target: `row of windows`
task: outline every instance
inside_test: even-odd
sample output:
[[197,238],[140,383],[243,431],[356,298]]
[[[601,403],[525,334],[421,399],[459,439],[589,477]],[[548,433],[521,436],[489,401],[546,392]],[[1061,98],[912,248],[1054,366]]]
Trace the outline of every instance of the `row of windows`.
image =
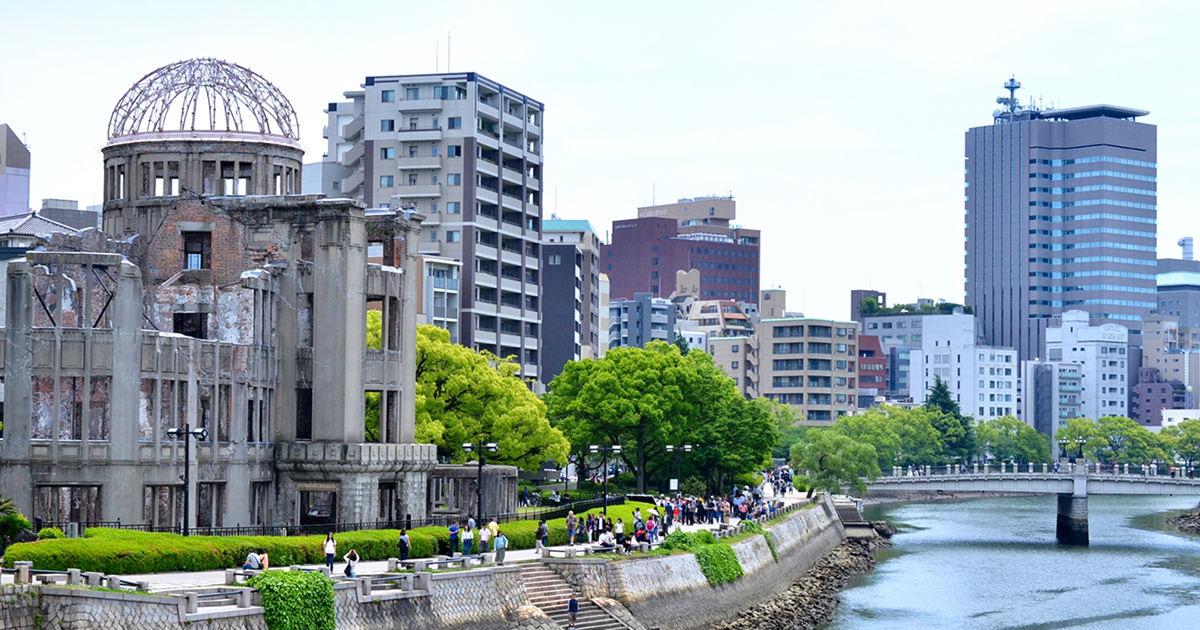
[[1045,202],[1029,201],[1030,206],[1055,208],[1057,209],[1081,206],[1102,205],[1109,205],[1142,209],[1156,210],[1156,205],[1118,200],[1103,198],[1105,199],[1094,199],[1074,201],[1058,202]]
[[1035,286],[1030,286],[1029,289],[1034,292],[1041,291],[1055,293],[1060,293],[1080,291],[1096,291],[1103,290],[1153,294],[1157,294],[1157,289],[1153,287],[1148,288],[1144,287],[1135,287],[1122,285],[1118,285],[1098,284],[1100,285],[1088,285],[1061,287]]
[[1030,258],[1029,263],[1064,264],[1077,264],[1095,262],[1110,262],[1117,263],[1156,266],[1157,260],[1148,260],[1107,256],[1095,256],[1093,257],[1065,258]]
[[1030,215],[1028,219],[1059,223],[1072,221],[1093,220],[1118,220],[1139,223],[1156,224],[1156,219],[1151,217],[1144,217],[1107,213],[1095,213],[1082,215],[1066,216]]
[[1100,276],[1126,278],[1143,279],[1152,280],[1156,279],[1156,274],[1151,274],[1106,270],[1085,270],[1087,271],[1067,272],[1029,272],[1030,277],[1041,277],[1059,279],[1078,277]]
[[985,402],[985,395],[988,402],[1012,402],[1012,394],[986,394],[978,393],[979,402]]
[[[447,145],[447,157],[454,158],[458,158],[462,157],[462,149],[461,145]],[[395,147],[382,147],[380,150],[380,159],[387,160],[395,158]],[[409,153],[409,157],[418,157],[418,144],[413,143],[408,144]],[[439,155],[439,147],[435,144],[430,147],[430,157],[436,157]]]
[[1092,228],[1084,228],[1073,230],[1029,230],[1029,234],[1034,235],[1040,235],[1058,237],[1075,235],[1096,234],[1106,234],[1154,238],[1158,237],[1155,232],[1148,232],[1122,229],[1107,227],[1094,227]]
[[717,276],[702,276],[702,281],[707,283],[728,284],[734,284],[755,286],[755,283],[753,279],[739,278],[733,278]]
[[1029,192],[1056,194],[1065,194],[1098,191],[1107,191],[1156,196],[1156,191],[1146,189],[1114,186],[1110,185],[1093,185],[1091,186],[1086,186],[1062,188],[1040,187],[1030,187]]
[[695,247],[692,252],[698,254],[719,256],[738,257],[756,259],[758,253],[751,251],[729,250],[709,248],[699,247]]
[[753,272],[758,271],[756,266],[721,263],[711,263],[703,261],[696,262],[696,268],[738,271]]
[[1104,247],[1102,248],[1142,251],[1156,251],[1156,246],[1152,245],[1137,245],[1124,243],[1108,242],[1093,242],[1091,243],[1059,244],[1030,244],[1029,249],[1039,249],[1055,251],[1063,251],[1067,250]]
[[1102,171],[1091,171],[1076,173],[1030,173],[1030,178],[1034,178],[1049,179],[1054,181],[1058,181],[1079,178],[1103,176],[1136,180],[1141,181],[1156,182],[1156,177],[1116,171],[1100,170]]
[[[380,132],[394,132],[396,129],[395,119],[381,119],[380,124]],[[448,129],[462,129],[462,117],[448,117],[447,124]],[[422,128],[418,117],[414,116],[409,119],[408,130],[417,130]],[[427,129],[440,129],[438,117],[433,117],[431,126]]]
[[[702,297],[713,297],[749,300],[754,298],[756,294],[749,292],[733,292],[727,291],[701,290]],[[611,265],[609,265],[609,269],[611,272]]]
[[1103,162],[1151,168],[1156,168],[1156,163],[1120,158],[1109,156],[1096,156],[1092,157],[1069,159],[1039,159],[1031,158],[1028,163],[1055,166],[1063,166],[1088,163]]
[[[988,416],[997,416],[1012,415],[1012,407],[988,407]],[[984,406],[979,406],[979,415],[984,417]]]
[[[434,86],[432,98],[438,100],[465,100],[467,97],[467,92],[465,88],[456,86]],[[419,100],[421,96],[421,89],[418,87],[405,87],[405,100]],[[395,102],[396,96],[395,90],[381,90],[380,95],[382,103]]]
[[[445,242],[449,243],[460,242],[461,240],[461,230],[447,230],[445,233]],[[428,231],[430,242],[437,242],[439,238],[438,230],[434,229]]]
[[1087,300],[1030,300],[1028,305],[1037,305],[1059,307],[1081,305],[1108,305],[1125,306],[1147,308],[1156,308],[1157,304],[1153,302],[1145,302],[1125,300],[1101,299],[1089,299]]

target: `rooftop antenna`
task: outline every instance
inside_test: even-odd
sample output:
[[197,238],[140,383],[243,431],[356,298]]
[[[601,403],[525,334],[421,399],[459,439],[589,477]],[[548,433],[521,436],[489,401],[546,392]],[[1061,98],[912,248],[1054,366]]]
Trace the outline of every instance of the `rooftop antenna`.
[[1007,104],[1009,108],[1010,123],[1015,122],[1015,118],[1018,102],[1015,96],[1015,91],[1021,87],[1021,83],[1015,80],[1015,73],[1009,80],[1005,82],[1004,87],[1010,93]]

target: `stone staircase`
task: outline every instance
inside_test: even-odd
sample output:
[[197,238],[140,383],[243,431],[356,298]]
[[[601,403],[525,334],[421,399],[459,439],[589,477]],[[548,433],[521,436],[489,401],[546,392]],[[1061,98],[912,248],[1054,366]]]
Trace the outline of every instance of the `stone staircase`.
[[[568,616],[567,607],[573,591],[571,585],[555,571],[540,563],[521,564],[521,577],[527,597],[533,605],[539,608],[564,629],[568,628]],[[629,627],[589,600],[579,597],[579,611],[575,626],[576,630],[628,630]]]

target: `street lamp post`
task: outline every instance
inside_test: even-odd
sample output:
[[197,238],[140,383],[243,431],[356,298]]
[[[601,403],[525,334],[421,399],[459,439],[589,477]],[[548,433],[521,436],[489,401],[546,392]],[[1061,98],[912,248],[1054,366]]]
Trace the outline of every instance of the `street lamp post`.
[[185,469],[181,477],[184,483],[183,498],[183,510],[182,533],[185,537],[189,535],[190,503],[190,447],[189,438],[195,438],[201,441],[205,441],[209,438],[207,428],[188,429],[186,424],[183,428],[171,428],[166,431],[167,435],[173,437],[182,437],[185,443]]
[[495,442],[479,443],[465,442],[462,446],[464,452],[468,453],[477,452],[478,456],[477,502],[477,511],[476,528],[484,526],[483,515],[483,469],[486,463],[486,457],[485,452],[489,452],[494,453],[498,451],[498,446]]
[[607,463],[610,454],[620,454],[622,450],[620,444],[615,445],[607,446],[602,448],[597,445],[589,445],[589,452],[593,454],[603,453],[603,516],[607,522],[607,502],[608,498],[607,485],[609,473]]
[[676,490],[677,494],[681,492],[681,463],[683,452],[691,453],[693,445],[685,444],[680,447],[668,444],[665,448],[668,453],[675,452],[676,454],[677,471],[676,480]]
[[1079,458],[1083,460],[1083,448],[1087,440],[1082,436],[1077,436],[1074,440],[1075,444],[1078,446],[1079,452]]

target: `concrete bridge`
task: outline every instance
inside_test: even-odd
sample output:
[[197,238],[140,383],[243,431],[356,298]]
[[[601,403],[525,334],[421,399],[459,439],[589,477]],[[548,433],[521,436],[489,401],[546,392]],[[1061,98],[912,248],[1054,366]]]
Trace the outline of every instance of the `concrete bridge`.
[[1058,494],[1057,538],[1063,544],[1088,545],[1087,495],[1200,495],[1200,480],[1159,474],[1155,468],[1136,466],[1101,466],[1094,464],[1071,464],[1054,473],[1047,465],[995,465],[980,467],[976,464],[966,473],[953,467],[923,467],[914,474],[900,474],[906,472],[896,468],[891,475],[868,482],[868,492],[873,493],[896,492],[981,492],[1047,494]]

